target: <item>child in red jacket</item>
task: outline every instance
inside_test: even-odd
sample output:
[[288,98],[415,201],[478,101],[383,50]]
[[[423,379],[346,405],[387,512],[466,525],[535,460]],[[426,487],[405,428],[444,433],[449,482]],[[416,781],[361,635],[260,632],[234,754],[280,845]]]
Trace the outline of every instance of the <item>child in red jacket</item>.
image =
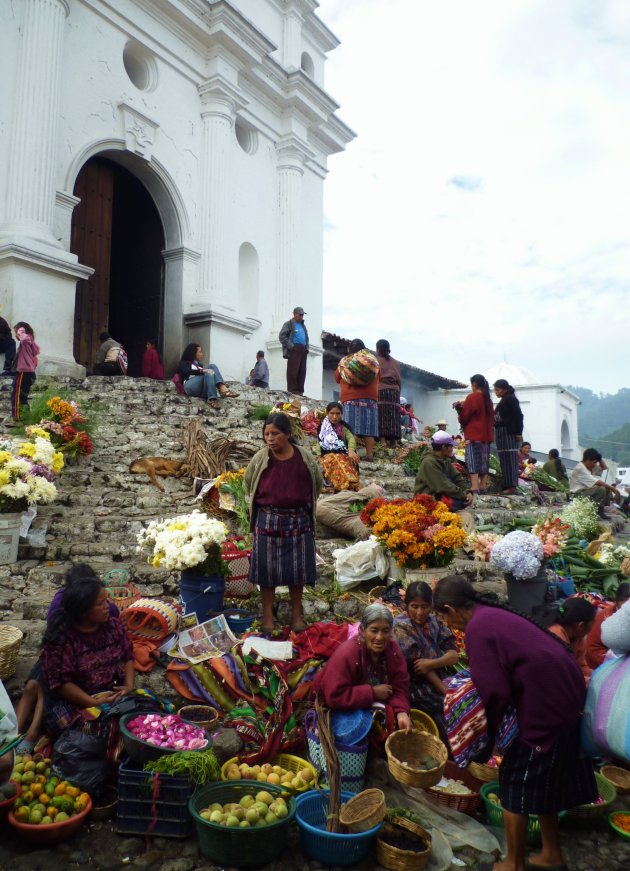
[[14,327],[15,334],[18,344],[11,399],[12,418],[19,421],[21,405],[28,405],[28,396],[31,388],[36,379],[35,373],[38,362],[39,347],[36,342],[32,327],[26,322],[18,322]]

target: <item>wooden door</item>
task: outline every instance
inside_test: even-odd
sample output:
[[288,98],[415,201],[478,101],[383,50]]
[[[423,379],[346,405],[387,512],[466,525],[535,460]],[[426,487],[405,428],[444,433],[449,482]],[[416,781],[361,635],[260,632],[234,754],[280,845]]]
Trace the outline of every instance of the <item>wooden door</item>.
[[75,183],[74,195],[82,200],[73,210],[71,241],[71,251],[78,256],[79,262],[94,269],[91,278],[77,282],[75,302],[74,340],[74,357],[77,362],[92,370],[100,343],[99,334],[109,327],[109,302],[114,175],[110,163],[93,157],[82,168]]

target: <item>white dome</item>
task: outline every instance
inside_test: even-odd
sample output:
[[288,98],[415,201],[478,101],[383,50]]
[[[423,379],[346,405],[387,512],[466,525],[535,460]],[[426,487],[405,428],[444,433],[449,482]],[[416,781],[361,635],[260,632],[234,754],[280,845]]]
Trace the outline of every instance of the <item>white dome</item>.
[[516,365],[505,362],[503,362],[496,366],[491,368],[482,373],[491,386],[499,379],[505,379],[510,385],[515,387],[529,385],[538,385],[540,382],[529,369]]

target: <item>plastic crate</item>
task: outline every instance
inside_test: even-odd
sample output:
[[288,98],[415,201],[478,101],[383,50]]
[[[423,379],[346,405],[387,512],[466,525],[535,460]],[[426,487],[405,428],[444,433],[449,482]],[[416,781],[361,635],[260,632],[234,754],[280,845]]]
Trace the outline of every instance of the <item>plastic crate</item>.
[[150,834],[163,837],[182,838],[189,837],[193,831],[193,821],[188,810],[188,802],[193,792],[193,787],[187,778],[144,772],[141,764],[126,758],[119,767],[117,818],[115,828],[118,833],[140,835]]

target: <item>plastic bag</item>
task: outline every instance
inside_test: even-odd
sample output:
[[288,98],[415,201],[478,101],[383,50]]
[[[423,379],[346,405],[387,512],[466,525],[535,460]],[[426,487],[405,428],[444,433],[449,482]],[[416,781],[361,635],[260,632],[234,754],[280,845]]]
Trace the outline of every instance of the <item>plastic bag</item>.
[[630,656],[626,656],[606,661],[593,672],[590,679],[582,722],[582,743],[589,756],[611,756],[630,762]]
[[0,683],[0,744],[17,737],[17,718],[9,696],[1,680]]
[[63,732],[56,741],[53,748],[52,767],[55,774],[92,795],[99,795],[103,787],[106,775],[106,760],[105,756],[106,744],[105,738],[101,736],[86,734],[82,731],[69,729]]
[[338,583],[343,591],[357,586],[363,581],[377,577],[384,579],[387,575],[389,568],[389,557],[374,536],[366,541],[360,541],[344,549],[336,549],[332,554],[335,559],[335,570]]

